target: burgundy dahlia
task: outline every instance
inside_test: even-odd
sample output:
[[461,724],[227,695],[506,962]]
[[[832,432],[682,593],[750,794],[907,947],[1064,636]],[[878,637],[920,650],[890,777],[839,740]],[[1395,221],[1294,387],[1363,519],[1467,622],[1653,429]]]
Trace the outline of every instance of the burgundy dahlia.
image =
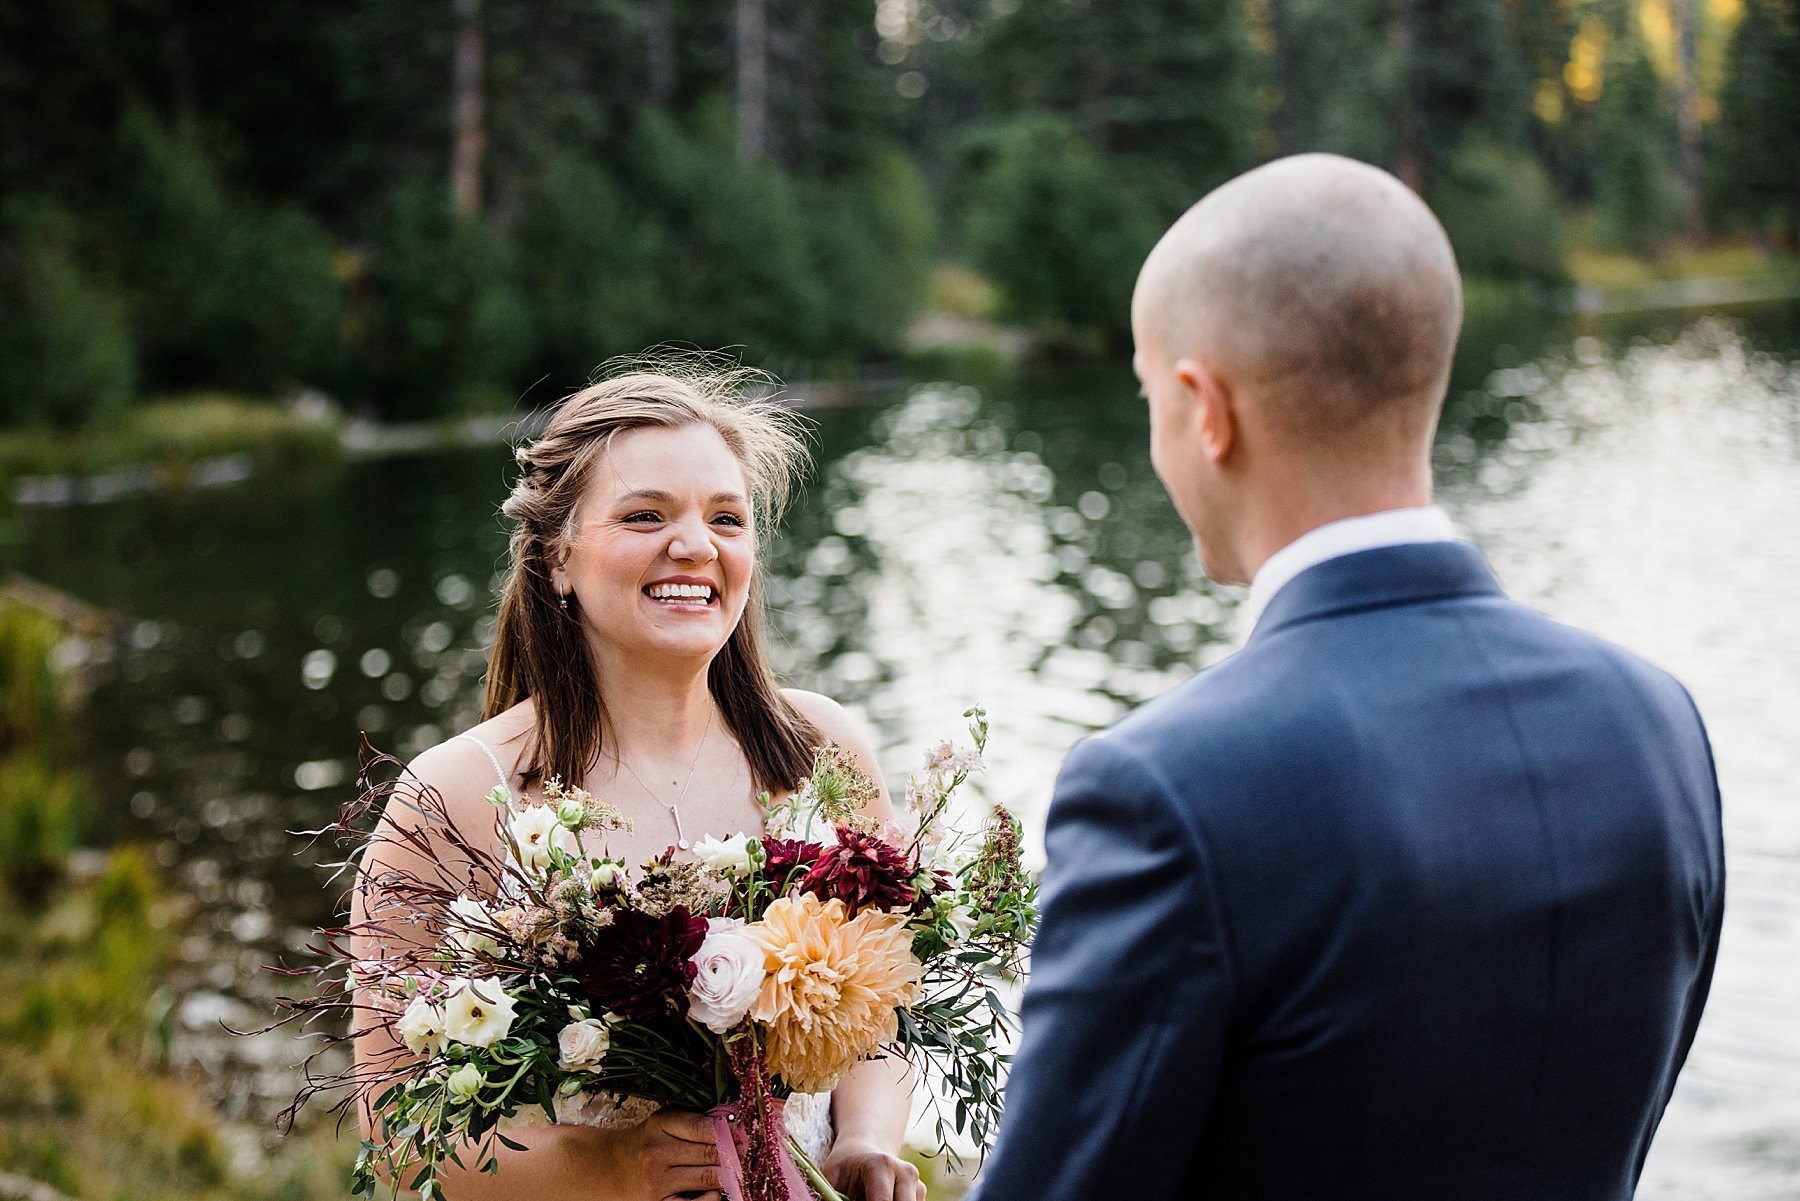
[[786,885],[791,873],[800,868],[810,868],[825,850],[820,844],[801,840],[770,838],[763,838],[762,843],[765,858],[762,871],[765,878],[774,882],[778,888]]
[[651,1020],[679,1007],[698,970],[691,960],[705,938],[707,921],[679,907],[663,915],[652,915],[636,910],[618,910],[611,923],[597,930],[581,949],[579,967],[583,989],[596,1014],[612,1012],[641,1021]]
[[800,890],[828,900],[834,897],[843,901],[852,914],[871,906],[885,910],[905,910],[914,904],[917,894],[911,882],[915,871],[907,855],[879,837],[842,824],[837,829],[837,844],[826,848],[801,881]]

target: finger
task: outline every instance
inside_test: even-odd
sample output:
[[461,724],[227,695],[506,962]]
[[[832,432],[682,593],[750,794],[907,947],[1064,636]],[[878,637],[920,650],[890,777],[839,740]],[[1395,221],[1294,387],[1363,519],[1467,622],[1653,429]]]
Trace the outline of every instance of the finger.
[[896,1176],[889,1162],[879,1160],[866,1165],[862,1173],[863,1201],[893,1201],[896,1197]]
[[669,1168],[663,1173],[661,1186],[667,1193],[718,1193],[721,1189],[721,1176],[717,1166],[686,1166]]
[[[659,1112],[654,1119],[663,1132],[674,1138],[687,1143],[703,1143],[710,1146],[715,1144],[713,1119],[705,1115],[680,1110],[666,1109]],[[715,1146],[713,1157],[702,1162],[717,1162]]]

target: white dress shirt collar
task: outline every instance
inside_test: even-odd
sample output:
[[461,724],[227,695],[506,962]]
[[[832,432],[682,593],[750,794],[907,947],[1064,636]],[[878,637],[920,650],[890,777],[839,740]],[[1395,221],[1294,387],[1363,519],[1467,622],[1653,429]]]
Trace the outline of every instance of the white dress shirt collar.
[[1334,521],[1309,531],[1271,556],[1256,573],[1251,584],[1248,606],[1251,627],[1257,622],[1274,596],[1303,571],[1336,557],[1389,546],[1458,540],[1456,529],[1442,509],[1434,506],[1391,510]]

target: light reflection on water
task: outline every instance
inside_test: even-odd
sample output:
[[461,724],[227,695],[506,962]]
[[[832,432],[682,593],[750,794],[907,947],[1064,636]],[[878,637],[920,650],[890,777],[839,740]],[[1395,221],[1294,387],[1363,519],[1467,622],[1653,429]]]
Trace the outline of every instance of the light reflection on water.
[[[287,830],[316,824],[343,798],[358,729],[397,753],[412,753],[474,720],[503,531],[495,516],[511,457],[501,449],[354,464],[291,480],[254,480],[229,495],[164,496],[28,516],[17,532],[25,571],[132,619],[128,635],[101,665],[87,727],[97,791],[119,801],[103,825],[113,837],[150,839],[197,907],[176,1025],[178,1054],[211,1068],[231,1106],[263,1114],[290,1084],[291,1043],[225,1044],[210,1032],[217,1017],[249,1022],[273,987],[259,967],[329,916],[332,895]],[[1444,500],[1521,598],[1637,649],[1689,682],[1712,726],[1726,798],[1731,881],[1725,945],[1711,1008],[1645,1175],[1644,1197],[1791,1197],[1800,1166],[1800,812],[1789,799],[1800,676],[1800,629],[1787,612],[1800,585],[1800,553],[1788,527],[1800,509],[1800,310],[1788,308],[1762,327],[1700,322],[1678,338],[1582,340],[1544,353],[1531,336],[1465,356],[1437,454]],[[770,600],[777,662],[790,681],[838,696],[871,721],[896,788],[925,744],[960,730],[967,705],[985,703],[996,721],[985,792],[1038,820],[1059,760],[1076,738],[1231,650],[1243,635],[1238,593],[1207,584],[1147,462],[1145,416],[1122,366],[966,384],[922,384],[868,409],[820,413],[819,475],[770,555]]]

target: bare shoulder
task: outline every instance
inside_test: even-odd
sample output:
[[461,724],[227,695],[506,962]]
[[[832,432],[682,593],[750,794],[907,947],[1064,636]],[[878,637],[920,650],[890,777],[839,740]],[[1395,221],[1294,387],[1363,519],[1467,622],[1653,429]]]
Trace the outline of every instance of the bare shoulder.
[[834,700],[819,693],[796,689],[783,689],[783,695],[799,713],[815,726],[825,741],[835,743],[856,758],[862,768],[886,794],[875,751],[873,738],[864,723]]
[[783,689],[783,696],[804,717],[815,726],[826,739],[852,750],[857,750],[870,744],[870,737],[864,725],[836,701],[820,693],[798,689]]
[[[429,748],[417,755],[407,766],[407,772],[418,786],[430,789],[442,799],[448,819],[467,832],[491,820],[492,809],[486,798],[503,779],[509,791],[516,791],[524,736],[530,732],[531,713],[524,703]],[[390,800],[383,821],[391,828],[404,828],[418,824],[419,815],[408,807]]]

